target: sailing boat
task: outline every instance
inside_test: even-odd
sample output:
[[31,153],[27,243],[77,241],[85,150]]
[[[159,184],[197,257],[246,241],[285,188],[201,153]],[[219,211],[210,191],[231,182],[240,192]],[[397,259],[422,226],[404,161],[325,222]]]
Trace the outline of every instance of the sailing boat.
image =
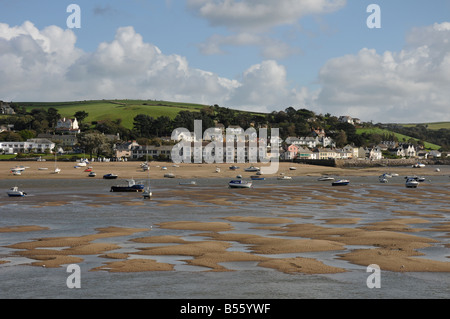
[[[146,199],[151,199],[152,193],[150,189],[150,179],[149,174],[148,157],[148,149],[147,151],[146,159],[147,171],[147,184],[143,192],[143,198]],[[145,171],[145,168],[144,169]]]
[[[146,199],[150,199],[152,195],[152,193],[150,187],[150,179],[148,176],[147,184],[143,192],[143,198]],[[149,173],[148,174],[149,176]]]
[[60,173],[61,169],[60,170],[57,166],[57,155],[55,151],[55,168],[53,173],[56,174]]

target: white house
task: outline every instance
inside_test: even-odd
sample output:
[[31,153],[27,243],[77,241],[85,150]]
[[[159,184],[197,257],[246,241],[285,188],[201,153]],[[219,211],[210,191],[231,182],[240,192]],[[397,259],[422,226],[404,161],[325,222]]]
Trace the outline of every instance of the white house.
[[367,148],[366,151],[366,157],[370,159],[371,160],[379,160],[383,158],[382,151],[380,147],[377,146],[373,148]]
[[65,117],[58,120],[56,126],[56,131],[61,132],[75,133],[79,133],[80,131],[77,119],[76,118],[72,119],[66,118]]
[[0,142],[0,152],[5,153],[28,153],[32,152],[39,153],[51,152],[55,148],[55,144],[47,139],[36,138],[34,139],[29,139],[25,142]]

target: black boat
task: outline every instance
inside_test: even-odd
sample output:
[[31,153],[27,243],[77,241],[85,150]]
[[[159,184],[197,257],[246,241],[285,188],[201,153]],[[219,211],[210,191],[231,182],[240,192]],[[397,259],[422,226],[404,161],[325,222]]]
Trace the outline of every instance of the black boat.
[[117,179],[118,175],[114,174],[110,174],[112,173],[108,174],[107,174],[103,176],[103,179]]
[[131,180],[127,180],[127,185],[119,185],[111,186],[110,192],[143,192],[144,190],[145,185],[143,184],[136,184],[134,180],[132,178]]

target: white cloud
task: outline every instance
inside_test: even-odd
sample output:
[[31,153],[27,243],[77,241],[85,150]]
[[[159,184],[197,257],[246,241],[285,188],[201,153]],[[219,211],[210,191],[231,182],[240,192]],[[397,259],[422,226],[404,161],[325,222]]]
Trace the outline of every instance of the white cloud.
[[205,19],[213,26],[227,28],[232,34],[227,36],[213,35],[199,46],[202,52],[206,54],[223,54],[226,46],[255,46],[261,48],[261,55],[266,59],[280,59],[300,52],[299,48],[294,48],[286,42],[267,36],[268,32],[279,26],[295,26],[302,17],[310,15],[323,14],[339,10],[346,4],[346,0],[280,0],[276,1],[268,0],[188,0],[187,5],[194,13]]
[[333,114],[346,114],[366,120],[400,122],[429,121],[450,120],[450,52],[450,28],[448,23],[414,29],[407,38],[407,46],[401,52],[391,52],[387,51],[379,55],[375,50],[363,49],[355,55],[349,55],[333,59],[327,62],[320,71],[319,77],[322,88],[316,102],[317,106]]
[[320,87],[316,92],[303,88],[294,88],[288,80],[288,69],[274,60],[265,60],[248,68],[236,79],[225,78],[206,70],[192,68],[185,57],[176,54],[166,55],[156,46],[147,42],[131,27],[124,27],[117,30],[114,40],[99,44],[95,52],[85,52],[76,47],[76,35],[71,31],[52,26],[39,30],[29,21],[20,26],[11,27],[0,23],[0,99],[20,101],[52,101],[123,98],[156,99],[220,105],[263,112],[284,109],[290,106],[310,109],[316,112],[358,117],[365,121],[396,122],[450,121],[450,43],[450,24],[446,23],[415,29],[409,34],[405,48],[399,52],[385,52],[381,54],[371,49],[362,49],[358,53],[331,59],[321,69],[318,76]]
[[268,37],[252,33],[248,33],[244,32],[244,33],[235,34],[227,36],[219,35],[216,34],[207,39],[205,43],[201,43],[199,46],[201,52],[206,55],[227,54],[225,47],[231,46],[236,47],[254,46],[261,47],[261,54],[264,59],[281,59],[294,54],[300,53],[301,49],[294,48],[282,41]]
[[290,106],[301,107],[305,107],[307,102],[311,97],[307,90],[303,89],[299,91],[295,89],[291,89],[287,79],[287,72],[284,66],[280,65],[275,60],[268,60],[252,66],[243,73],[241,84],[234,92],[233,96],[227,103],[233,107],[262,112],[269,112],[284,109]]
[[239,85],[238,81],[223,78],[213,73],[189,67],[186,58],[178,55],[165,55],[154,45],[143,41],[142,36],[136,33],[132,27],[119,28],[113,41],[101,43],[93,53],[87,53],[75,47],[76,37],[72,31],[53,26],[39,30],[29,21],[18,27],[11,27],[0,23],[0,95],[3,100],[42,100],[49,101],[118,98],[167,99],[211,104],[227,99],[235,87]]
[[346,4],[346,0],[277,0],[279,1],[265,0],[188,0],[187,4],[189,8],[205,19],[213,26],[224,26],[232,30],[240,31],[266,31],[271,28],[280,25],[295,24],[301,18],[307,15],[328,13],[340,9]]

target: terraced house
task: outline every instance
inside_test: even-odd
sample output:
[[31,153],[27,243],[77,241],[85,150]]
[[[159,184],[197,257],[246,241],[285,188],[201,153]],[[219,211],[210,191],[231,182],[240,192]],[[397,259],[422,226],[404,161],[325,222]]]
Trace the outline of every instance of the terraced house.
[[0,153],[6,154],[29,153],[42,153],[51,152],[55,148],[55,144],[48,139],[36,138],[34,139],[29,139],[24,142],[0,142]]

